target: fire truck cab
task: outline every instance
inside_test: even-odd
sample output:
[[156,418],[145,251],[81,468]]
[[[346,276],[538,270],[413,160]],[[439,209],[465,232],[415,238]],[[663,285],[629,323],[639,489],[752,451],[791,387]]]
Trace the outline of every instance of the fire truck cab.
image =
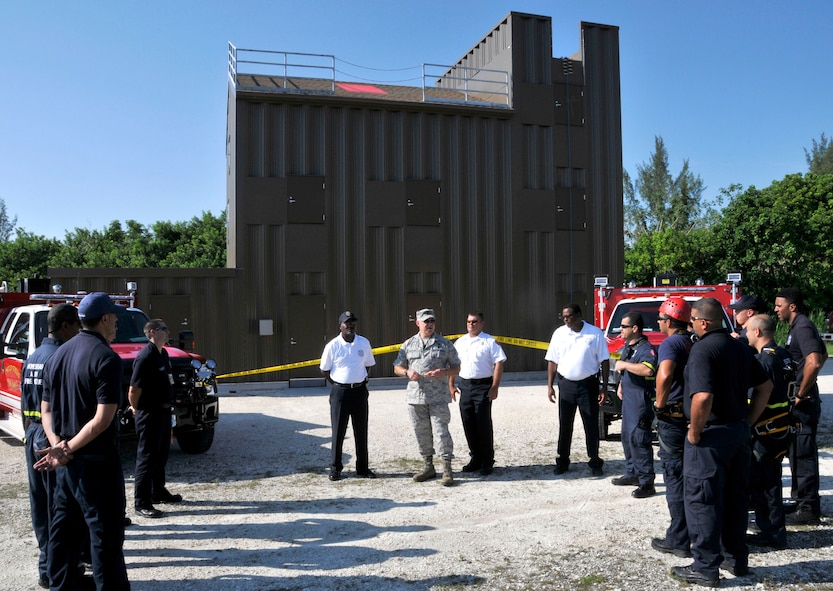
[[616,394],[620,376],[612,369],[625,343],[620,334],[620,326],[623,316],[630,312],[640,312],[644,321],[644,334],[657,349],[666,336],[658,328],[659,307],[668,297],[677,296],[692,302],[704,297],[712,297],[721,302],[724,311],[723,326],[732,330],[735,325],[733,311],[728,307],[740,298],[741,292],[740,285],[741,273],[729,273],[725,284],[707,285],[700,282],[692,286],[678,286],[673,275],[663,275],[655,277],[653,286],[637,286],[632,284],[622,287],[611,287],[606,277],[596,277],[594,292],[594,325],[603,329],[611,356],[611,370],[609,387],[604,402],[600,405],[599,422],[600,439],[607,439],[612,421],[621,418],[621,402]]

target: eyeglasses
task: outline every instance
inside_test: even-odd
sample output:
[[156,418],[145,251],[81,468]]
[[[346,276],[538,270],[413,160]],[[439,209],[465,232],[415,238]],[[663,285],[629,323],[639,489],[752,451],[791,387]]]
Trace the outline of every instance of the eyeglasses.
[[665,316],[659,316],[657,320],[658,322],[663,321],[668,321],[672,318]]
[[479,324],[480,321],[478,320],[467,320],[466,323],[469,324]]
[[620,325],[621,330],[622,329],[633,328],[633,325]]
[[435,319],[434,318],[430,318],[430,319],[423,320],[424,323],[435,323]]
[[691,318],[691,322],[700,321],[712,322],[713,320],[708,318],[700,317],[696,317],[692,316]]

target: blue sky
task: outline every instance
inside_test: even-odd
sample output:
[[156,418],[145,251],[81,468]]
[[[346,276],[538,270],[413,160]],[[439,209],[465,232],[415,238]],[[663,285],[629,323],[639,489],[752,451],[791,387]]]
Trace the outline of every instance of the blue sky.
[[[827,0],[795,2],[699,0],[695,2],[625,1],[459,1],[235,1],[156,0],[107,2],[26,1],[6,4],[0,26],[3,90],[0,94],[0,196],[20,227],[40,235],[61,238],[75,227],[101,229],[114,220],[134,219],[147,225],[159,220],[185,221],[207,210],[219,214],[225,207],[225,142],[228,41],[242,48],[332,54],[339,60],[373,68],[405,68],[425,63],[452,64],[511,10],[553,17],[553,56],[569,56],[580,48],[579,24],[582,20],[620,26],[620,44],[624,167],[631,173],[651,155],[655,135],[662,135],[670,154],[672,174],[679,171],[685,158],[706,183],[706,198],[732,183],[762,188],[790,173],[807,171],[804,152],[823,132],[833,137],[833,34],[833,3]],[[339,64],[338,70],[381,81],[392,78]]]

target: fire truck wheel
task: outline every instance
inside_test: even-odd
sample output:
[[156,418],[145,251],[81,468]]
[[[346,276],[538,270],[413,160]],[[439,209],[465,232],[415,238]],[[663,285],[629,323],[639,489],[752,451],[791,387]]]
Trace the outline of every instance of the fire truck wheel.
[[175,432],[176,439],[180,448],[184,453],[191,454],[200,454],[205,452],[212,446],[215,431],[213,427],[197,430]]

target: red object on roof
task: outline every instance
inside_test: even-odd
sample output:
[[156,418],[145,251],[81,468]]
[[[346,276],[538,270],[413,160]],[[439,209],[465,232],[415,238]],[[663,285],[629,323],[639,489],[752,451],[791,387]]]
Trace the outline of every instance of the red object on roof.
[[365,84],[343,83],[336,83],[337,86],[348,92],[379,94],[388,94],[387,92],[372,85]]

